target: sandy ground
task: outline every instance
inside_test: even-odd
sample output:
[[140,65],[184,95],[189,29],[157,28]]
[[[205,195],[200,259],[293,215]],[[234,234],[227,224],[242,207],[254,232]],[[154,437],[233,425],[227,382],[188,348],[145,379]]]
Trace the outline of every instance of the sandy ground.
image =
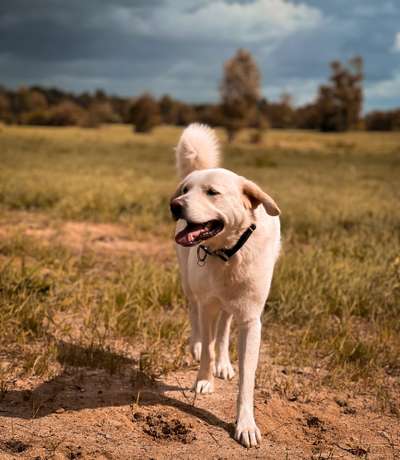
[[174,256],[173,242],[162,239],[151,238],[147,235],[144,241],[139,240],[132,230],[127,226],[120,224],[98,223],[54,220],[45,215],[22,212],[14,212],[8,214],[0,220],[0,239],[4,238],[26,236],[39,240],[43,244],[59,244],[79,252],[89,249],[99,253],[104,252],[122,254],[137,253],[161,259]]
[[[308,401],[288,400],[274,391],[257,390],[255,404],[256,419],[263,435],[263,442],[259,448],[245,449],[232,439],[237,387],[237,377],[229,382],[217,380],[215,394],[195,397],[190,388],[195,378],[195,370],[189,369],[168,375],[165,379],[154,382],[135,370],[131,369],[126,368],[124,372],[112,375],[102,370],[65,368],[62,373],[51,380],[42,382],[33,380],[18,381],[8,390],[0,404],[0,459],[24,458],[29,459],[206,459],[254,458],[267,459],[349,459],[353,458],[386,459],[400,458],[400,424],[398,419],[371,410],[371,401],[362,395],[350,397],[345,393],[339,394],[325,390],[314,394]],[[302,378],[313,378],[308,372]],[[271,372],[283,372],[282,368]]]
[[[215,394],[195,397],[190,390],[196,375],[196,366],[190,365],[157,381],[152,380],[137,370],[137,361],[133,358],[126,361],[121,371],[111,374],[105,370],[63,366],[55,377],[47,381],[39,378],[13,379],[4,390],[0,388],[0,459],[209,459],[255,458],[266,459],[400,459],[400,421],[397,414],[381,413],[370,396],[345,389],[338,391],[313,386],[318,369],[289,369],[270,365],[266,379],[269,383],[256,391],[255,409],[256,419],[263,436],[262,446],[246,450],[232,439],[237,389],[237,377],[228,382],[217,379]],[[31,221],[21,217],[0,225],[0,239],[18,233],[39,238],[43,241],[59,242],[79,251],[88,245],[98,251],[140,252],[163,258],[172,256],[173,251],[167,243],[135,241],[123,227],[115,225],[65,222],[53,227],[44,219],[36,218]],[[282,390],[289,385],[301,384],[306,391],[301,396]],[[0,351],[0,361],[7,358]],[[267,351],[263,350],[262,356],[267,357]]]

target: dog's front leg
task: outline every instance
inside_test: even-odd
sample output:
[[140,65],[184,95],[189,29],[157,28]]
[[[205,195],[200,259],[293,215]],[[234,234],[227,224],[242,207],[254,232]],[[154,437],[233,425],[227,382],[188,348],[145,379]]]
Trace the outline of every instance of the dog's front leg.
[[237,410],[237,421],[235,433],[235,439],[246,447],[255,446],[261,441],[261,434],[254,420],[254,394],[255,376],[258,360],[261,336],[261,320],[258,318],[253,320],[239,322],[239,372],[240,376],[238,401]]
[[205,394],[213,392],[214,381],[213,370],[215,363],[215,349],[216,327],[218,311],[215,306],[203,305],[200,308],[200,320],[202,343],[200,366],[195,386],[195,392]]
[[217,330],[216,341],[216,355],[215,376],[224,379],[231,379],[234,377],[235,373],[231,364],[229,354],[229,343],[230,327],[232,318],[232,314],[226,312],[222,310],[219,317]]

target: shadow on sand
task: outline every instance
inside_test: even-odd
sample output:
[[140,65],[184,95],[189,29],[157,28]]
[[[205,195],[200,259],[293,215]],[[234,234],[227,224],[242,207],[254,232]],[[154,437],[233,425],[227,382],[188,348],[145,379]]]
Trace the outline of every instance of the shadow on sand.
[[[56,413],[61,413],[65,411],[76,411],[106,407],[128,406],[139,400],[140,406],[169,406],[202,420],[210,425],[222,428],[232,435],[233,424],[225,422],[210,412],[195,405],[196,400],[187,388],[169,385],[154,379],[138,369],[138,363],[134,360],[122,356],[107,350],[92,347],[88,348],[62,341],[57,343],[57,353],[58,361],[65,366],[62,373],[30,390],[10,390],[5,393],[0,403],[0,417],[31,419],[43,417]],[[177,392],[184,396],[185,401],[170,396],[165,393]]]

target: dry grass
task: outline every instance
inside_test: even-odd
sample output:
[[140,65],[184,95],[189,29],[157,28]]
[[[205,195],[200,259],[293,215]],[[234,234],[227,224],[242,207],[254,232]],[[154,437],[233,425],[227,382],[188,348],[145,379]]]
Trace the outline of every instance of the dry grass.
[[[375,391],[383,408],[398,411],[393,394],[397,387],[384,385],[393,377],[397,383],[400,372],[400,222],[398,177],[400,172],[400,135],[360,133],[334,135],[300,132],[269,132],[261,146],[246,144],[249,134],[245,131],[235,144],[226,148],[225,165],[257,181],[276,198],[283,212],[283,250],[264,317],[265,340],[269,347],[272,362],[292,366],[322,367],[323,383],[337,386],[350,381]],[[150,374],[158,374],[184,365],[188,330],[187,319],[174,258],[162,261],[141,255],[99,254],[89,248],[79,251],[68,249],[59,241],[49,244],[32,237],[22,236],[20,229],[0,239],[0,341],[2,350],[0,376],[0,399],[11,376],[46,374],[69,362],[88,367],[105,367],[114,373],[119,368],[121,355],[137,360]],[[176,183],[173,161],[173,146],[181,131],[170,127],[159,127],[153,135],[136,135],[128,127],[117,126],[93,130],[2,127],[0,133],[0,210],[4,218],[22,211],[46,216],[49,226],[68,220],[116,223],[127,227],[136,239],[168,242],[174,229],[167,210],[169,197]],[[87,352],[75,354],[73,347],[60,349],[60,342],[81,344]],[[261,386],[265,375],[261,366],[259,380]]]

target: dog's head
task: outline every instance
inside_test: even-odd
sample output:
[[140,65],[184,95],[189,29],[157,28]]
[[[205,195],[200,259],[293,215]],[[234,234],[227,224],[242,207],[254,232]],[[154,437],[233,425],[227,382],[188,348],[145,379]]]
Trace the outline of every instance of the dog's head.
[[178,244],[185,246],[193,246],[198,244],[202,241],[218,237],[228,236],[251,224],[254,211],[259,205],[263,205],[267,213],[272,216],[278,216],[280,211],[274,200],[253,182],[230,171],[221,168],[193,171],[179,185],[171,200],[170,206],[173,217],[177,220],[182,219],[186,221],[186,227],[177,234],[175,239]]

